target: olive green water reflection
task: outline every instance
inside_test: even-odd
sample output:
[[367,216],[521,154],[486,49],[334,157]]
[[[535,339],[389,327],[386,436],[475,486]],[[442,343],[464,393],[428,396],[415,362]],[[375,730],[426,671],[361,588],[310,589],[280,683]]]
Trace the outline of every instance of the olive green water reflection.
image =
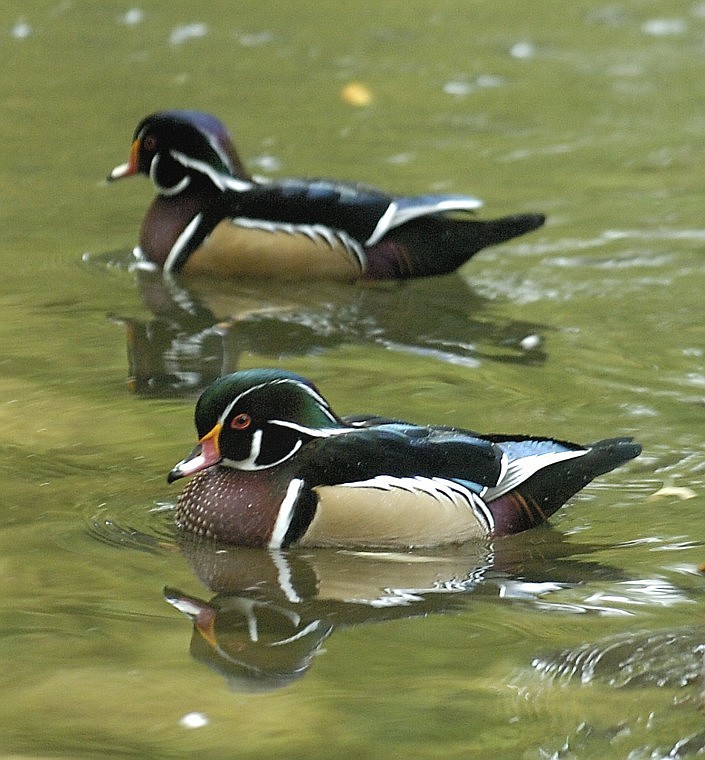
[[[703,581],[704,387],[702,163],[705,6],[698,2],[442,2],[430,3],[181,3],[5,2],[0,17],[2,112],[0,337],[3,509],[0,531],[0,755],[36,757],[306,757],[585,758],[691,757],[705,746],[702,716]],[[315,379],[339,412],[369,411],[486,430],[542,433],[587,441],[614,434],[635,434],[645,455],[585,490],[546,528],[486,547],[465,547],[398,562],[294,553],[249,568],[261,586],[242,593],[242,566],[213,578],[171,536],[169,508],[176,496],[163,477],[192,441],[192,373],[262,365],[286,366]],[[133,127],[148,112],[171,105],[214,111],[233,129],[242,155],[256,171],[348,177],[400,191],[470,192],[485,198],[487,215],[544,210],[550,223],[536,234],[478,255],[457,277],[395,289],[287,288],[239,283],[230,290],[200,285],[175,294],[146,286],[119,264],[132,244],[151,190],[145,180],[107,188],[101,178],[125,157]],[[301,672],[287,686],[254,693],[189,651],[194,627],[162,597],[164,586],[217,609],[216,639],[230,656],[251,653],[255,627],[269,644],[299,634]],[[374,96],[367,108],[342,102],[339,90],[350,81],[361,81]],[[174,295],[201,305],[196,319],[171,306]],[[298,580],[297,595],[280,587],[282,567]],[[409,593],[446,579],[449,594]],[[664,485],[689,489],[651,498]]]

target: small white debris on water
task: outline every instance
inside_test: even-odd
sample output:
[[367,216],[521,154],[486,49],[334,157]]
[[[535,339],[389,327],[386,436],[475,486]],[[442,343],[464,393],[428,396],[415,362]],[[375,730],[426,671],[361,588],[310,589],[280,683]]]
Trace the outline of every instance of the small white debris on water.
[[201,728],[209,724],[209,720],[205,714],[198,712],[191,712],[183,716],[179,721],[179,725],[184,728],[191,729]]
[[396,165],[404,165],[409,164],[416,159],[416,153],[412,152],[402,152],[400,153],[393,154],[385,158],[385,162],[389,164]]
[[25,39],[32,34],[32,27],[28,23],[24,21],[20,21],[15,24],[12,29],[11,32],[12,37],[16,39]]
[[468,95],[479,89],[497,88],[504,85],[505,80],[500,76],[489,74],[483,74],[478,76],[472,81],[462,79],[452,80],[445,83],[443,87],[443,92],[448,95],[460,97]]
[[527,41],[522,41],[514,44],[509,51],[510,56],[517,59],[526,59],[533,58],[536,54],[536,50],[534,45]]
[[537,348],[541,345],[542,341],[540,336],[535,334],[530,334],[525,337],[520,341],[520,345],[523,350],[528,351],[533,350]]
[[252,33],[242,33],[238,35],[238,43],[244,47],[257,47],[268,44],[274,41],[274,34],[268,30]]
[[478,88],[497,88],[503,86],[505,83],[505,79],[501,76],[490,74],[481,74],[476,78],[475,83]]
[[642,32],[652,36],[658,36],[679,35],[684,33],[687,29],[687,25],[684,19],[679,18],[663,19],[656,18],[648,20],[642,25]]
[[141,23],[144,19],[144,13],[142,9],[134,7],[128,10],[119,18],[120,22],[128,26],[133,26]]
[[276,156],[269,154],[264,154],[254,157],[249,160],[250,165],[257,168],[259,170],[266,172],[275,172],[280,171],[282,167],[281,160]]
[[188,40],[206,36],[208,32],[208,25],[204,23],[193,23],[191,24],[178,26],[173,29],[170,36],[170,43],[173,45],[179,45]]
[[474,91],[475,87],[472,83],[463,81],[449,81],[444,84],[443,88],[443,92],[448,95],[457,96],[464,96],[469,94]]

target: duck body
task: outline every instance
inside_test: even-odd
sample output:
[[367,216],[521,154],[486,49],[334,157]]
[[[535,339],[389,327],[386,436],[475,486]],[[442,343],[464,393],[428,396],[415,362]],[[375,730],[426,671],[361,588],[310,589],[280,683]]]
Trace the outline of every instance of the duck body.
[[543,522],[589,481],[640,454],[640,447],[627,438],[613,438],[588,446],[532,436],[480,435],[462,428],[427,426],[366,415],[338,417],[310,381],[282,370],[245,370],[219,379],[200,396],[195,413],[199,442],[194,451],[169,473],[169,482],[194,474],[178,498],[176,521],[182,529],[233,544],[279,548],[293,545],[396,548],[441,545],[520,532]]
[[395,196],[364,185],[324,179],[284,179],[273,181],[253,177],[245,168],[224,125],[214,117],[200,112],[172,110],[149,115],[137,126],[128,162],[113,169],[108,179],[114,180],[141,173],[150,177],[157,191],[141,226],[138,258],[169,273],[214,274],[222,277],[275,276],[283,279],[378,280],[401,279],[451,273],[482,248],[502,242],[540,227],[546,218],[540,214],[521,214],[494,220],[479,220],[472,215],[483,204],[477,198],[459,195]]

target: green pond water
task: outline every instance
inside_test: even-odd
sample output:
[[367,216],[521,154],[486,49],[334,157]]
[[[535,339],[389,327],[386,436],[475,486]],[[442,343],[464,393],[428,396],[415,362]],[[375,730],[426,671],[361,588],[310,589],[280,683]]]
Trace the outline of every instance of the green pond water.
[[[705,3],[672,0],[360,2],[118,2],[6,0],[0,10],[0,221],[0,421],[2,425],[0,551],[0,757],[417,758],[686,758],[705,754],[703,700],[705,505],[704,143]],[[194,445],[193,405],[200,383],[224,371],[261,365],[286,367],[312,378],[340,414],[363,411],[497,432],[531,432],[586,442],[614,435],[635,435],[644,455],[585,488],[545,527],[486,545],[386,556],[331,552],[223,552],[177,543],[170,525],[178,486],[167,486],[164,475]],[[126,159],[133,128],[145,114],[169,106],[213,111],[232,129],[242,156],[256,172],[360,179],[400,193],[465,192],[484,198],[483,216],[543,210],[549,223],[534,234],[481,253],[455,276],[391,286],[164,283],[139,276],[125,266],[152,189],[143,177],[108,187],[107,171]],[[210,644],[164,596],[186,610],[209,600],[217,614]],[[373,97],[367,106],[344,101],[340,92],[354,81]]]

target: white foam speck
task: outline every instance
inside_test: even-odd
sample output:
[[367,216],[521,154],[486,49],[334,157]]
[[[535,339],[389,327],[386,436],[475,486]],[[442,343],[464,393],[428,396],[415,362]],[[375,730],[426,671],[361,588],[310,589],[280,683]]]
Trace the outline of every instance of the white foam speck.
[[470,82],[453,80],[445,83],[443,87],[443,92],[448,95],[457,96],[464,96],[472,93],[475,89],[475,85]]
[[32,34],[33,30],[29,23],[22,21],[15,23],[11,31],[12,37],[16,39],[24,39],[28,37]]
[[256,47],[269,44],[274,40],[274,34],[270,31],[266,30],[261,32],[251,33],[243,33],[239,35],[238,42],[245,47]]
[[527,41],[522,41],[514,44],[510,49],[509,53],[511,57],[518,59],[526,59],[533,58],[536,54],[536,50],[533,44]]
[[170,43],[173,45],[178,45],[184,42],[192,39],[206,36],[208,32],[208,25],[204,23],[193,23],[190,24],[178,26],[173,29],[170,36]]
[[205,714],[198,712],[191,712],[183,716],[179,721],[179,725],[184,728],[191,729],[200,728],[208,725],[209,721]]
[[463,79],[451,80],[447,82],[443,85],[443,92],[449,95],[461,97],[471,94],[479,89],[494,88],[500,87],[504,85],[504,80],[502,77],[490,74],[481,74],[473,81],[468,81]]
[[144,11],[140,8],[134,7],[125,12],[120,18],[120,22],[128,26],[133,26],[141,23],[144,19]]
[[659,36],[678,35],[682,34],[686,31],[687,27],[685,20],[680,18],[673,18],[669,19],[661,18],[646,20],[642,26],[642,31],[647,34],[653,36]]
[[526,336],[520,341],[520,345],[523,350],[528,351],[534,350],[541,346],[542,340],[540,336],[535,334],[531,334]]
[[280,159],[274,155],[268,154],[261,154],[263,155],[256,156],[250,159],[249,163],[258,169],[265,172],[276,172],[281,170],[282,166]]

